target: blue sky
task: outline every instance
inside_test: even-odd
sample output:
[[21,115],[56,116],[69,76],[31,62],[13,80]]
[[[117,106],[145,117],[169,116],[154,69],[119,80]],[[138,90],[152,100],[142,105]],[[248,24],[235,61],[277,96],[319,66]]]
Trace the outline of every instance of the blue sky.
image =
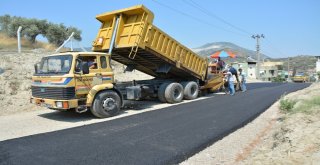
[[[266,0],[268,1],[249,0],[155,0],[174,9],[173,10],[157,3],[152,0],[93,0],[89,1],[79,0],[49,0],[45,1],[41,0],[30,0],[26,1],[16,0],[0,0],[0,15],[7,14],[32,18],[46,19],[49,21],[57,23],[63,23],[68,26],[75,26],[82,30],[82,45],[89,47],[95,37],[101,24],[95,19],[95,15],[105,12],[132,6],[139,4],[143,4],[151,10],[155,15],[154,24],[189,48],[195,48],[207,43],[224,41],[233,43],[251,50],[255,50],[255,40],[250,37],[250,35],[238,30],[211,16],[205,14],[190,4],[194,2],[212,14],[251,34],[263,34],[267,37],[261,41],[261,52],[273,57],[282,57],[300,55],[320,55],[320,0]],[[191,18],[176,11],[177,10],[192,16]]]

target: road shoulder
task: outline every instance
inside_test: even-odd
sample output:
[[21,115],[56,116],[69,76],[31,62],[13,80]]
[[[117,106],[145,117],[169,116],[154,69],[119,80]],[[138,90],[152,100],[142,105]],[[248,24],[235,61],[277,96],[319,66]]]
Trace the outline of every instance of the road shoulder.
[[[319,133],[318,129],[320,125],[320,122],[315,122],[313,126],[308,126],[313,130],[303,131],[303,128],[307,126],[307,124],[301,123],[300,130],[295,130],[297,135],[283,133],[282,140],[281,138],[275,139],[276,135],[282,132],[284,128],[288,127],[293,130],[294,128],[288,126],[288,123],[297,123],[294,125],[299,125],[299,121],[304,117],[305,121],[311,120],[315,120],[315,118],[310,116],[306,119],[305,115],[299,114],[290,117],[290,120],[286,121],[282,120],[287,116],[279,111],[279,107],[280,103],[277,100],[273,105],[254,120],[243,127],[232,133],[181,163],[182,165],[197,164],[253,164],[260,163],[264,164],[277,163],[292,163],[295,161],[312,163],[317,161],[320,157],[319,151],[320,147]],[[305,97],[316,89],[319,90],[319,83],[312,85],[308,88],[291,93],[285,97],[292,98]],[[293,149],[299,145],[292,147],[288,139],[289,138],[296,140],[304,136],[303,133],[308,133],[308,138],[298,143],[303,143],[299,150]],[[274,144],[279,143],[276,141],[281,141],[283,140],[287,142],[284,144],[280,144],[280,147],[274,152]],[[302,151],[309,151],[310,153],[306,156],[303,155]],[[294,153],[291,151],[297,151]],[[307,157],[312,159],[306,159]]]

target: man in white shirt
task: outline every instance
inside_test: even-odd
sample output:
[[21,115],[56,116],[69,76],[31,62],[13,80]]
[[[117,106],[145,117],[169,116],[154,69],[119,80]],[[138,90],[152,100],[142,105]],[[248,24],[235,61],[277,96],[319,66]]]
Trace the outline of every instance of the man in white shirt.
[[241,88],[242,92],[245,92],[246,90],[246,75],[240,67],[239,69],[238,72],[239,70],[239,75],[241,78],[240,77],[241,83]]
[[231,97],[232,96],[235,94],[234,83],[234,78],[230,70],[228,70],[225,74],[226,77],[228,82],[228,86],[230,93]]

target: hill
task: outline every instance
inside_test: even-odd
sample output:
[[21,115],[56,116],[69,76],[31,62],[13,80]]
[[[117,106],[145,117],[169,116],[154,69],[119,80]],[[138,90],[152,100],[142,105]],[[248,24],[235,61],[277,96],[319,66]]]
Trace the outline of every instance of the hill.
[[[222,50],[231,51],[238,55],[236,57],[246,59],[244,58],[250,57],[254,59],[257,59],[256,55],[256,51],[251,50],[244,48],[232,43],[228,42],[212,42],[214,43],[209,43],[204,45],[197,48],[191,49],[200,55],[204,56],[208,56],[218,51]],[[266,59],[271,59],[267,55],[261,54],[261,58],[262,57]]]
[[[225,60],[228,62],[239,61],[245,61],[247,57],[250,57],[254,59],[257,59],[255,51],[244,48],[232,43],[228,42],[212,42],[214,43],[209,43],[204,45],[197,48],[191,49],[200,55],[203,56],[208,56],[216,52],[221,50],[225,50],[234,52],[237,56],[237,59],[229,59]],[[297,55],[299,56],[290,57],[290,67],[292,71],[294,70],[298,72],[306,72],[311,73],[315,69],[317,60],[315,56],[307,55]],[[287,70],[288,62],[288,58],[271,58],[265,54],[261,54],[261,59],[265,59],[267,61],[279,61],[284,63],[284,69]]]
[[[26,50],[37,49],[41,48],[47,50],[52,50],[56,49],[56,46],[43,42],[37,41],[33,44],[29,41],[24,38],[21,38],[21,43],[22,51]],[[5,34],[0,32],[0,51],[6,51],[17,50],[17,39],[15,38],[9,37]]]
[[[298,72],[304,72],[308,73],[315,72],[316,64],[317,59],[316,58],[315,56],[307,55],[297,55],[299,56],[290,57],[290,70],[294,70]],[[284,63],[284,67],[286,71],[287,70],[288,62],[288,58],[275,58],[270,60],[271,61],[279,61]]]

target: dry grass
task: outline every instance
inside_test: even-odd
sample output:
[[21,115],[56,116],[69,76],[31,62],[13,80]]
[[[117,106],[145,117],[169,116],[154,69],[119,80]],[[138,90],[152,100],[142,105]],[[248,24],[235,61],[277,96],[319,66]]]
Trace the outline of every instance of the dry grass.
[[[31,43],[24,38],[21,38],[21,45],[22,49],[31,49],[42,48],[48,50],[55,50],[56,48],[56,46],[44,42],[36,41],[36,43],[34,44]],[[6,35],[7,34],[1,33],[0,34],[0,50],[4,50],[2,49],[8,50],[13,49],[17,49],[17,39],[15,38],[11,38]]]
[[300,104],[293,109],[293,112],[296,113],[300,113],[298,112],[309,114],[319,113],[320,111],[320,95],[317,96],[314,96],[314,97],[307,100],[303,100],[302,99],[301,104]]

